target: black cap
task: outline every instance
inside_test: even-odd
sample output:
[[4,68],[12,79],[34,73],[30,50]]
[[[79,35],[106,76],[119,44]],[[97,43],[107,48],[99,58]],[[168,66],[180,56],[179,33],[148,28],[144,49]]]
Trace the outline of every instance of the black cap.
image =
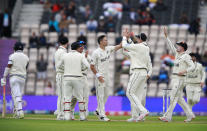
[[195,57],[198,56],[194,53],[193,53],[188,54],[192,57]]
[[61,45],[64,45],[68,43],[68,38],[66,37],[61,37],[59,41]]
[[177,42],[176,44],[184,48],[185,52],[188,48],[187,43],[183,42]]
[[142,41],[146,41],[147,39],[147,35],[146,37],[145,33],[141,33],[141,34],[135,36],[138,38],[142,40]]
[[71,45],[71,49],[73,50],[77,50],[78,48],[83,46],[83,44],[81,44],[78,42],[73,42]]
[[23,50],[24,49],[24,45],[20,42],[16,42],[14,46],[14,50],[16,51],[19,50]]

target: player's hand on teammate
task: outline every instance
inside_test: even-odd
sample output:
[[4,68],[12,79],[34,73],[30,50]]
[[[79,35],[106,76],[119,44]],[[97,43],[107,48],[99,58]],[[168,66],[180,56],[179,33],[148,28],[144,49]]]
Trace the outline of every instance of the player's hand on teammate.
[[165,37],[167,38],[168,34],[167,35],[167,31],[165,27],[163,29]]
[[188,71],[184,70],[186,71],[182,71],[177,74],[180,76],[182,76]]
[[200,85],[202,89],[204,86],[204,82],[201,82]]
[[104,83],[104,79],[103,76],[99,76],[98,79],[101,83]]
[[85,57],[87,58],[89,53],[88,49],[85,53]]
[[6,84],[6,80],[7,79],[3,78],[1,80],[1,86],[5,86]]
[[147,80],[151,79],[150,78],[149,74],[148,76],[147,74]]

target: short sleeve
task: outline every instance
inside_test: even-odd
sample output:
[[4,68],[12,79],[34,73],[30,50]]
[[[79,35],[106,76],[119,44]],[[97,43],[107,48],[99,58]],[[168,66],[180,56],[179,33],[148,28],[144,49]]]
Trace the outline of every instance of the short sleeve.
[[115,46],[108,46],[107,49],[111,54],[114,50],[115,52]]
[[94,65],[97,63],[97,59],[98,57],[96,52],[95,50],[92,54],[91,59],[91,64]]
[[12,65],[14,60],[13,55],[10,55],[9,57],[8,64]]

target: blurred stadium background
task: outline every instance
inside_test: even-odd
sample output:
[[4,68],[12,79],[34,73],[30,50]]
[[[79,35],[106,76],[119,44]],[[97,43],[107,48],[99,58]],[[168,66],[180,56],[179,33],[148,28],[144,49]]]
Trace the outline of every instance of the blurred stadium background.
[[[197,54],[198,59],[207,71],[207,31],[207,1],[205,0],[0,0],[0,75],[2,76],[5,67],[8,61],[8,55],[13,52],[13,44],[17,41],[22,41],[25,45],[24,53],[28,55],[30,60],[27,77],[26,85],[24,89],[24,110],[29,113],[53,113],[56,109],[56,89],[54,63],[54,53],[58,46],[58,39],[64,35],[69,38],[69,44],[77,40],[77,39],[87,41],[87,46],[90,54],[98,47],[97,42],[97,37],[102,34],[107,34],[109,45],[119,44],[121,40],[121,32],[127,28],[136,34],[143,32],[147,34],[148,38],[148,42],[151,50],[151,56],[153,64],[153,74],[147,86],[147,108],[151,112],[158,113],[162,112],[162,89],[169,88],[169,81],[174,58],[167,49],[162,31],[162,27],[167,26],[169,35],[173,43],[177,41],[186,41],[189,46],[188,52],[193,52]],[[125,96],[125,92],[129,78],[128,74],[130,61],[122,55],[120,50],[111,56],[111,61],[109,65],[110,69],[110,78],[111,96],[108,101],[106,107],[107,113],[114,115],[128,115],[130,110],[130,104],[128,100]],[[201,93],[202,97],[200,103],[195,106],[194,110],[199,115],[207,115],[207,89],[206,84]],[[95,88],[94,82],[95,77],[90,70],[88,76],[89,85],[91,90],[90,95],[89,110],[94,111],[96,107]],[[12,112],[12,101],[11,101],[9,84],[7,84],[7,111]],[[183,114],[181,109],[178,105],[175,109],[177,114]],[[0,101],[0,109],[2,109],[2,99]],[[5,16],[8,16],[8,21],[5,21]],[[2,88],[0,88],[1,98],[2,98]]]

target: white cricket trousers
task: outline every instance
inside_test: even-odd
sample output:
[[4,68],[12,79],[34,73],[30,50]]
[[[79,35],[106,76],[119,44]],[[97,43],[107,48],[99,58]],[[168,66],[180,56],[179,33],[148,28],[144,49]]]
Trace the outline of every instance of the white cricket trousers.
[[[143,94],[145,93],[145,89],[147,78],[147,71],[144,69],[135,69],[130,77],[130,78],[127,89],[126,94],[128,98],[130,101],[132,109],[132,117],[135,117],[139,115],[139,113],[144,113],[148,112],[146,108],[143,106],[141,101],[144,99],[141,97],[145,96]],[[140,95],[137,95],[138,94]]]
[[177,103],[180,105],[186,114],[187,117],[192,117],[193,115],[193,114],[190,108],[183,97],[183,89],[185,86],[185,79],[187,79],[183,76],[177,76],[173,75],[172,78],[170,86],[172,87],[172,89],[170,95],[170,105],[168,109],[164,115],[166,117],[171,120],[172,118],[172,114],[175,107]]
[[85,119],[85,113],[86,109],[85,108],[85,104],[83,95],[84,87],[85,82],[83,77],[78,78],[74,78],[68,79],[68,77],[64,77],[63,84],[64,103],[64,113],[71,113],[71,103],[73,96],[76,98],[79,103],[80,117],[81,119]]
[[[139,99],[140,101],[141,99],[141,104],[145,107],[146,102],[147,88],[147,82],[144,87],[144,89],[143,93],[140,93],[138,89],[136,92],[136,94]],[[137,115],[135,111],[136,111],[135,106],[134,107],[131,103],[131,106],[132,118],[136,118],[135,119],[139,117],[140,113],[140,111]]]
[[[85,116],[87,117],[89,113],[88,110],[88,106],[89,96],[89,92],[90,90],[89,89],[87,76],[84,76],[84,83],[85,81],[84,85],[83,94],[83,99],[85,103],[85,111],[86,109]],[[73,96],[71,103],[71,107],[72,113],[74,113],[74,109],[77,102],[77,99]]]
[[25,79],[18,76],[14,76],[10,77],[10,84],[12,97],[14,104],[14,110],[17,112],[22,110],[22,95],[25,84]]
[[58,115],[60,116],[63,115],[64,105],[63,89],[63,74],[61,73],[57,73],[56,76],[56,84],[58,93],[57,106]]
[[201,88],[200,84],[187,84],[186,89],[187,97],[187,101],[192,111],[192,107],[200,101]]
[[109,79],[108,75],[103,75],[104,79],[104,83],[101,83],[96,77],[96,90],[97,102],[98,106],[97,104],[97,109],[95,109],[99,112],[99,116],[102,117],[106,117],[105,112],[105,105],[109,96],[109,89],[110,91],[109,86]]
[[88,109],[89,95],[90,92],[88,82],[87,76],[84,76],[84,79],[85,83],[83,92],[84,96],[85,108],[86,112],[86,116],[88,116],[88,112],[89,114]]

